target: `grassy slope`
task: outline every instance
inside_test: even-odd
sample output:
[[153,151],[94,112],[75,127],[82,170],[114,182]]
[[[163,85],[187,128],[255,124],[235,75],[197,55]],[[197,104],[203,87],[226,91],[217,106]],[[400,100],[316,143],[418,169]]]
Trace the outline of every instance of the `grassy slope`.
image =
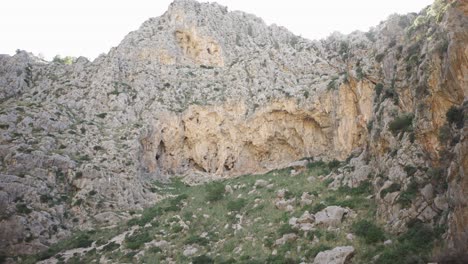
[[[322,181],[322,176],[329,172],[329,165],[322,163],[310,163],[306,171],[292,177],[289,169],[273,171],[263,175],[249,175],[201,186],[187,186],[175,178],[171,184],[164,185],[160,184],[154,185],[161,192],[167,193],[169,197],[154,207],[145,210],[127,223],[111,229],[100,229],[89,232],[82,232],[67,240],[53,246],[44,254],[24,258],[19,262],[32,263],[39,259],[45,259],[55,255],[59,262],[76,263],[98,263],[102,256],[111,263],[158,263],[170,258],[177,263],[245,263],[286,263],[313,262],[314,257],[318,252],[337,246],[353,245],[356,250],[353,263],[369,263],[374,256],[384,253],[378,263],[387,263],[386,258],[393,263],[398,257],[402,263],[417,263],[406,258],[428,253],[428,247],[417,247],[411,252],[405,249],[421,241],[409,241],[384,233],[375,220],[375,205],[372,198],[366,198],[373,193],[370,184],[366,183],[355,189],[344,188],[334,191],[327,188],[327,181]],[[287,223],[291,217],[299,217],[307,210],[314,213],[330,205],[338,205],[351,208],[358,214],[355,218],[345,218],[340,229],[330,230],[318,227],[315,231],[307,233],[292,229]],[[288,197],[297,197],[293,212],[285,212],[277,209],[274,204],[279,189],[288,189]],[[67,260],[62,253],[73,248],[88,247],[95,240],[98,249],[89,248],[84,254],[78,254]],[[296,241],[275,247],[274,242],[284,234],[295,232],[299,237]],[[121,245],[108,242],[112,237],[132,229],[137,229],[132,235],[128,234]],[[301,207],[299,203],[303,191],[315,195],[312,204]],[[145,242],[163,240],[170,242],[168,247],[145,247]],[[189,245],[194,245],[200,250],[192,257],[183,256],[183,250]],[[262,179],[274,184],[272,188],[254,188],[255,181]],[[224,185],[230,185],[234,190],[232,194],[224,194]],[[383,246],[384,239],[393,239],[393,246]],[[353,241],[346,239],[346,233],[353,233],[357,235]],[[185,230],[179,221],[186,223],[189,228]],[[238,223],[242,227],[236,231],[233,227]],[[273,249],[277,252],[277,256],[272,256]],[[423,239],[431,240],[434,236],[430,236]],[[417,231],[424,227],[416,225]],[[311,242],[315,239],[320,242]]]

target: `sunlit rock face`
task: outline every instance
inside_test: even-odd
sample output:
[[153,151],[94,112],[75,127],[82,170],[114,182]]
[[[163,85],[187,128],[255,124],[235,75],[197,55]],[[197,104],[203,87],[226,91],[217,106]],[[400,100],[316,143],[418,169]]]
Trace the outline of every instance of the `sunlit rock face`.
[[[294,35],[282,27],[266,25],[260,18],[240,12],[231,12],[219,5],[186,0],[176,0],[162,16],[149,19],[139,29],[128,34],[120,44],[92,62],[80,57],[70,65],[44,61],[23,51],[13,56],[0,55],[0,222],[0,252],[19,254],[41,251],[54,242],[69,235],[72,228],[87,229],[99,224],[115,224],[129,216],[120,211],[139,209],[159,201],[160,194],[151,189],[153,181],[181,175],[189,179],[211,179],[265,172],[304,158],[312,158],[347,160],[354,170],[336,175],[335,187],[341,184],[356,186],[366,179],[370,180],[376,193],[378,216],[395,232],[401,231],[407,222],[416,218],[428,224],[445,224],[449,226],[445,238],[451,248],[460,248],[467,243],[467,203],[468,181],[465,175],[468,165],[465,121],[468,86],[467,4],[463,1],[438,1],[418,14],[391,17],[366,33],[356,32],[349,35],[333,34],[325,40],[311,41]],[[414,200],[404,209],[396,199],[414,180],[419,186]],[[446,114],[454,106],[462,115],[461,123],[450,123]],[[394,121],[403,116],[411,116],[408,126],[395,129]],[[396,182],[401,190],[380,193]]]

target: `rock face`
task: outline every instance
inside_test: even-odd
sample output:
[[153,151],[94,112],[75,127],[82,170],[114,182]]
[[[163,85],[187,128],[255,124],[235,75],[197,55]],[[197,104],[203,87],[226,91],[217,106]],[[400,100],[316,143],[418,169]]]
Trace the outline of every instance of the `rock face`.
[[[114,211],[144,208],[161,198],[150,182],[178,175],[208,179],[264,172],[307,157],[348,160],[348,165],[335,176],[334,188],[344,184],[354,187],[367,180],[377,192],[378,214],[391,230],[400,231],[410,219],[418,218],[424,222],[449,226],[446,236],[451,248],[462,248],[467,242],[468,197],[466,125],[468,82],[468,34],[466,30],[468,7],[464,1],[438,1],[418,14],[395,15],[366,33],[356,32],[349,35],[334,34],[324,40],[310,41],[294,35],[285,29],[274,25],[268,27],[260,18],[240,12],[228,12],[226,8],[213,3],[200,3],[190,0],[176,0],[162,16],[149,19],[137,30],[128,34],[120,44],[92,62],[80,56],[71,65],[43,61],[22,50],[13,56],[0,55],[0,222],[0,252],[14,255],[39,251],[68,234],[71,228],[87,229],[97,224],[110,224],[128,216]],[[402,201],[401,196],[413,198]]]

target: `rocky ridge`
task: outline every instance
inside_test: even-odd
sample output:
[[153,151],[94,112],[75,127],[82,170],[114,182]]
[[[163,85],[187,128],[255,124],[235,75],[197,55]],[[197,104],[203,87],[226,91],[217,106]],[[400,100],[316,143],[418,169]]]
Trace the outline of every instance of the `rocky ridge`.
[[92,62],[80,56],[71,65],[43,61],[24,51],[12,56],[0,55],[0,130],[1,175],[0,180],[0,250],[6,254],[29,254],[44,250],[53,243],[70,235],[71,230],[92,228],[98,225],[112,225],[130,217],[128,210],[141,209],[153,204],[163,196],[153,184],[155,180],[167,180],[176,175],[183,175],[188,182],[200,182],[287,167],[294,161],[311,157],[322,160],[346,160],[348,165],[328,175],[333,189],[343,186],[356,187],[370,178],[378,206],[377,215],[392,232],[402,232],[412,220],[417,219],[432,226],[446,226],[445,239],[449,249],[461,249],[467,244],[467,185],[466,100],[468,90],[467,5],[462,1],[438,1],[418,14],[394,15],[367,33],[355,32],[349,35],[333,34],[325,40],[311,41],[295,36],[285,29],[274,25],[268,27],[260,18],[240,12],[228,12],[225,7],[188,0],[176,0],[161,17],[149,19],[137,30],[127,35],[119,46]]

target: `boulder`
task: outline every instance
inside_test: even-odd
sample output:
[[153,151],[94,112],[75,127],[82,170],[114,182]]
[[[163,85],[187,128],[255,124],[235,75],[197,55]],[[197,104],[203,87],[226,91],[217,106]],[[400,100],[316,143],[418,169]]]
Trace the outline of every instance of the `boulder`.
[[318,225],[322,225],[328,227],[337,227],[341,224],[343,216],[350,211],[349,210],[338,206],[329,206],[327,207],[321,211],[315,214],[315,223]]
[[349,260],[353,257],[354,251],[354,247],[350,246],[345,246],[341,247],[337,247],[331,250],[329,250],[318,253],[314,260],[313,264],[343,264],[348,263]]

